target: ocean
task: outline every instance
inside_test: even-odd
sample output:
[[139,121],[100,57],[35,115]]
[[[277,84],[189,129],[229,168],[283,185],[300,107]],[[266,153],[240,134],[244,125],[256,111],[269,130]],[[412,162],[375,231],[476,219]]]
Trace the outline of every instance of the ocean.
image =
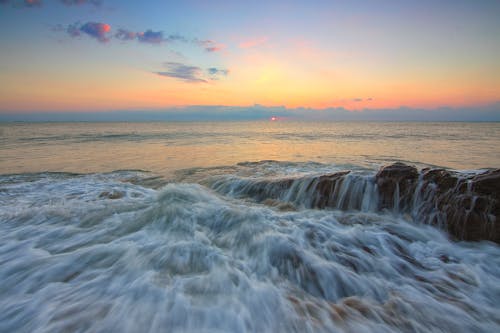
[[[495,202],[488,194],[500,191],[490,180],[500,167],[500,123],[301,122],[276,120],[252,122],[64,123],[0,123],[0,332],[498,332],[500,328],[500,248],[495,236]],[[478,235],[465,224],[474,217],[487,224]],[[456,211],[461,222],[451,224]]]

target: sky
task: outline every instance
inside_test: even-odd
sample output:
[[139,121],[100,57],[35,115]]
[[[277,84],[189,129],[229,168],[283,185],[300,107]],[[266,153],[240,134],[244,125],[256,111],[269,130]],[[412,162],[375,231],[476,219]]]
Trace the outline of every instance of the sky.
[[0,120],[30,114],[62,114],[64,118],[88,113],[149,115],[163,111],[193,115],[210,115],[227,109],[246,113],[245,117],[262,116],[262,109],[284,115],[304,117],[338,113],[352,117],[382,114],[389,118],[396,114],[402,119],[423,117],[451,119],[500,120],[500,0],[426,0],[416,1],[396,0],[222,1],[201,1],[51,0],[0,0]]

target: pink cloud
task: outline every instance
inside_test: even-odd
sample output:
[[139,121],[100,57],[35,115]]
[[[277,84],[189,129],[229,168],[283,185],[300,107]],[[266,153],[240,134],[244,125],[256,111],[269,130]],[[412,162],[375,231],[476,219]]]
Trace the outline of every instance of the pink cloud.
[[108,42],[110,38],[106,35],[111,31],[111,27],[109,24],[97,22],[87,22],[87,23],[80,27],[80,31],[96,39],[101,42]]
[[257,46],[264,44],[268,41],[268,38],[266,37],[258,37],[260,38],[256,38],[244,41],[239,44],[239,47],[243,49],[256,47]]
[[193,42],[204,48],[206,52],[215,52],[220,51],[226,48],[226,47],[224,44],[218,43],[212,40],[201,40],[195,39]]
[[29,7],[34,7],[41,6],[42,4],[41,0],[24,0],[24,6]]

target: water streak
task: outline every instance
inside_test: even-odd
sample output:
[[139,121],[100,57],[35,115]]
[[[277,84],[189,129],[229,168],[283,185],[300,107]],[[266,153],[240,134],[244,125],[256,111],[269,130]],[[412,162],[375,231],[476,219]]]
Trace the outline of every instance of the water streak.
[[[371,175],[351,173],[319,179],[314,176],[271,180],[257,176],[245,178],[233,173],[205,180],[212,188],[199,184],[171,183],[157,190],[143,186],[140,180],[152,177],[139,171],[89,175],[59,174],[38,174],[0,177],[0,332],[55,332],[76,331],[89,332],[158,331],[251,332],[357,332],[361,331],[408,332],[450,331],[457,332],[494,332],[500,328],[500,247],[490,242],[454,242],[438,228],[409,221],[402,215],[377,210],[376,183]],[[287,200],[295,210],[259,204],[272,196],[278,201]],[[430,194],[430,190],[413,198],[412,213]],[[309,209],[320,204],[330,209]],[[327,189],[334,197],[324,198]]]

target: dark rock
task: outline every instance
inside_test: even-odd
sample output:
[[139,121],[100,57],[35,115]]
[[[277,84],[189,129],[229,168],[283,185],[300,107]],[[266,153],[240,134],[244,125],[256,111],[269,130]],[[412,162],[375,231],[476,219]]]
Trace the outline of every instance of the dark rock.
[[[423,181],[422,192],[433,186],[433,194],[425,198],[419,213],[420,218],[423,222],[433,224],[441,224],[456,239],[469,241],[488,240],[500,243],[500,170],[490,171],[474,176],[462,175],[442,169],[423,170]],[[429,216],[437,216],[438,218],[431,221]]]
[[321,176],[314,181],[316,182],[312,182],[310,186],[315,185],[315,188],[313,194],[312,207],[321,209],[327,207],[332,207],[333,203],[336,201],[335,198],[338,194],[339,189],[344,179],[344,176],[350,173],[350,171],[344,171],[327,175]]
[[491,195],[496,198],[500,198],[500,169],[495,169],[497,170],[488,171],[484,173],[478,175],[473,178],[473,184],[472,189],[478,193]]
[[378,188],[379,198],[379,209],[389,209],[409,207],[414,192],[416,187],[419,174],[415,167],[398,162],[388,166],[382,167],[376,175],[376,180]]
[[442,169],[427,169],[426,171],[422,170],[423,178],[424,181],[436,183],[441,190],[447,190],[457,185],[458,177],[449,171]]

